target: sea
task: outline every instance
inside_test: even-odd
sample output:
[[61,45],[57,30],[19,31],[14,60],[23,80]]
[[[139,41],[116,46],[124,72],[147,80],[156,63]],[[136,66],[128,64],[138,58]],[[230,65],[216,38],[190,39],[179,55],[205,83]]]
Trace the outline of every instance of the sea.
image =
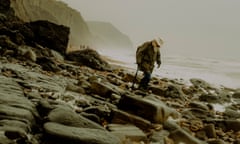
[[[195,78],[204,80],[210,84],[217,86],[230,88],[235,89],[240,89],[240,60],[232,59],[221,59],[201,57],[189,57],[178,55],[168,55],[166,54],[161,58],[162,62],[161,66],[158,70],[156,66],[151,76],[155,76],[159,78],[166,78],[180,80],[186,83],[186,84],[190,83],[188,79]],[[133,51],[110,49],[101,49],[97,51],[103,56],[107,57],[108,59],[112,59],[112,61],[108,61],[112,64],[119,65],[125,67],[129,72],[136,73],[137,67],[135,57],[135,52]]]

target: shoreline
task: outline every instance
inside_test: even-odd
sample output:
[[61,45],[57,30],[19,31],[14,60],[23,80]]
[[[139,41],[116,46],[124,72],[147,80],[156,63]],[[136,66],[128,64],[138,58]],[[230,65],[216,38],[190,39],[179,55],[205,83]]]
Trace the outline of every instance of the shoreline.
[[[232,89],[239,89],[240,87],[240,74],[239,76],[239,80],[237,80],[238,78],[238,74],[239,73],[235,72],[232,73],[236,73],[237,76],[232,76],[231,73],[229,75],[227,72],[219,73],[219,72],[215,74],[209,70],[209,71],[205,68],[197,67],[200,69],[198,70],[194,70],[186,71],[186,69],[191,68],[193,68],[192,67],[181,65],[180,66],[176,63],[170,64],[167,60],[166,64],[163,63],[160,69],[154,68],[153,75],[154,76],[161,78],[165,78],[164,77],[171,79],[175,79],[182,80],[182,79],[187,82],[192,78],[197,78],[205,80],[212,84],[217,86],[220,87],[224,87]],[[133,66],[130,66],[129,63],[120,60],[116,60],[112,57],[108,56],[104,56],[108,62],[114,65],[119,66],[131,72],[135,73],[137,68],[133,68]],[[177,72],[174,72],[175,66],[177,66]],[[200,74],[199,72],[200,70]]]

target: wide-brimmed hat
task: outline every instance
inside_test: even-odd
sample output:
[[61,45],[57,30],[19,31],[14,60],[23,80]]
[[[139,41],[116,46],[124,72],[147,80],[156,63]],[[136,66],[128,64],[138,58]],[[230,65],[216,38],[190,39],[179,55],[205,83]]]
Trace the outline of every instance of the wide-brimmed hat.
[[164,42],[161,38],[158,37],[153,40],[158,46],[162,46]]

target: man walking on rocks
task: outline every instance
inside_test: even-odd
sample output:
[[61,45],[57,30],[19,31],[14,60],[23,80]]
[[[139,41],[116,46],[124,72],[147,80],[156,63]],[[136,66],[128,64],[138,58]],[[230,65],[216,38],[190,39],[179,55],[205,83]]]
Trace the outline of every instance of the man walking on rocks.
[[152,71],[153,71],[155,62],[157,63],[159,69],[161,64],[161,59],[160,48],[163,44],[163,40],[160,38],[156,38],[151,41],[147,41],[137,48],[136,55],[136,61],[138,66],[138,70],[142,71],[144,73],[144,77],[141,80],[139,85],[139,89],[147,90],[148,86],[149,81],[150,82]]

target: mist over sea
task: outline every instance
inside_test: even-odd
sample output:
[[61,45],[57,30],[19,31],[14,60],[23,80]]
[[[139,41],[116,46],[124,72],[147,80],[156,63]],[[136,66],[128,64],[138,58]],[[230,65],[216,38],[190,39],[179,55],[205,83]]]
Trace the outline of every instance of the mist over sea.
[[[152,75],[161,78],[179,79],[188,83],[190,78],[197,78],[205,80],[207,82],[216,86],[222,86],[232,88],[240,88],[240,60],[232,59],[218,59],[214,58],[194,57],[179,56],[167,55],[162,56],[162,64],[159,70],[155,67]],[[115,49],[109,50],[103,49],[105,50],[99,50],[100,54],[114,60],[110,63],[120,65],[126,67],[130,71],[135,73],[137,66],[135,63],[135,52],[131,51]]]

